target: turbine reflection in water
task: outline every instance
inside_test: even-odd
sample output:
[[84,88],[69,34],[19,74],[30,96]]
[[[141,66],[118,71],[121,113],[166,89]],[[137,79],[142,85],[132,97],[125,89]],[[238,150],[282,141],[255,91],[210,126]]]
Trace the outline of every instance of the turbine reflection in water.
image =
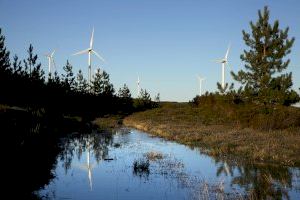
[[93,189],[92,174],[92,170],[95,166],[95,165],[90,163],[90,142],[88,142],[87,147],[86,154],[87,152],[86,158],[87,156],[87,163],[79,166],[80,168],[81,169],[86,170],[88,173],[88,177],[90,189],[91,192]]

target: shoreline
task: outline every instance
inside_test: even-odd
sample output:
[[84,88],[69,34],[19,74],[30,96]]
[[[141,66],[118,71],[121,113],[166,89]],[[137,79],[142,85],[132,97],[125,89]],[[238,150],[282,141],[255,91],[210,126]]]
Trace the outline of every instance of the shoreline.
[[[250,128],[243,128],[238,126],[222,125],[205,125],[198,123],[188,123],[188,120],[185,120],[183,116],[178,116],[173,118],[169,116],[157,115],[157,109],[132,114],[124,118],[123,123],[126,126],[138,129],[160,137],[194,147],[198,147],[202,149],[211,156],[222,157],[231,157],[237,160],[244,160],[251,163],[257,163],[278,164],[286,166],[296,167],[300,167],[300,135],[296,128],[290,129],[267,131],[261,131]],[[180,122],[175,118],[180,118]]]

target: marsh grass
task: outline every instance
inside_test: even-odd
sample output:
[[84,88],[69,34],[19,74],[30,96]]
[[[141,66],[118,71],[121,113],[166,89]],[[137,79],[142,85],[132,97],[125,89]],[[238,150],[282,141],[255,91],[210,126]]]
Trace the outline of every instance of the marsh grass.
[[151,161],[155,161],[158,160],[163,159],[164,156],[163,155],[161,152],[151,151],[149,153],[148,151],[145,155],[146,158]]
[[289,166],[300,166],[300,109],[291,107],[265,107],[254,105],[237,105],[223,104],[206,104],[203,106],[192,106],[187,103],[164,103],[158,108],[137,113],[125,118],[123,122],[125,125],[146,131],[158,136],[193,146],[200,147],[213,156],[229,156],[251,162],[265,162],[281,164]]
[[119,128],[122,124],[122,119],[125,117],[121,115],[107,115],[102,117],[96,118],[93,122],[92,120],[92,124],[96,125],[100,130],[112,129]]
[[200,200],[206,200],[215,199],[219,200],[230,199],[246,199],[246,194],[242,194],[237,191],[227,193],[225,190],[225,183],[223,178],[215,182],[208,182],[204,177],[198,176],[192,176],[186,172],[185,167],[182,161],[176,158],[171,155],[165,155],[162,159],[151,161],[152,172],[163,176],[167,179],[169,178],[173,178],[177,180],[178,185],[177,187],[183,188],[187,189],[188,193],[188,199]]

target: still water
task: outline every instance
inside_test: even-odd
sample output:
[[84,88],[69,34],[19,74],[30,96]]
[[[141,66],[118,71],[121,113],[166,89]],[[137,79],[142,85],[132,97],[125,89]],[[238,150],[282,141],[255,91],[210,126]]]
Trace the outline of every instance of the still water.
[[269,198],[286,199],[300,199],[300,169],[268,165],[242,165],[237,161],[210,157],[200,150],[152,136],[140,131],[123,128],[112,134],[108,132],[85,134],[74,133],[65,138],[61,139],[60,143],[62,150],[57,158],[57,162],[53,170],[54,178],[43,188],[35,192],[40,197],[44,199],[244,199],[248,198],[263,199]]

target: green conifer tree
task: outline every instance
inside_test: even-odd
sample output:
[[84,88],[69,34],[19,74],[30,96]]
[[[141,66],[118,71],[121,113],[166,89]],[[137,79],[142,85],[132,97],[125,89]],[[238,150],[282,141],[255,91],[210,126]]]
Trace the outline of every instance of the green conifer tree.
[[11,72],[10,63],[9,54],[10,54],[8,50],[6,49],[5,44],[5,36],[2,35],[2,30],[0,27],[0,75],[2,79],[4,75],[6,77],[10,70]]
[[258,11],[258,19],[256,23],[250,22],[251,32],[250,34],[243,30],[243,38],[246,44],[249,48],[248,50],[244,50],[244,52],[241,56],[241,60],[245,62],[245,70],[241,70],[236,74],[232,72],[231,73],[234,79],[243,85],[245,99],[259,103],[268,104],[284,104],[288,105],[300,99],[294,90],[291,89],[292,83],[292,73],[283,74],[282,72],[287,69],[290,62],[289,58],[288,60],[283,58],[291,52],[291,48],[294,42],[294,38],[289,39],[288,34],[289,28],[282,30],[279,27],[279,22],[277,19],[272,26],[269,21],[269,12],[268,7],[264,7],[264,12]]
[[73,67],[72,66],[67,59],[67,62],[65,66],[64,65],[63,69],[65,72],[65,74],[62,74],[62,80],[63,84],[67,91],[73,90],[75,87],[75,79],[74,74],[72,70]]
[[112,84],[110,83],[109,74],[108,74],[104,71],[100,72],[102,71],[98,68],[95,73],[94,78],[92,82],[92,89],[93,93],[97,95],[112,96],[114,92],[114,89]]
[[5,44],[5,37],[2,35],[2,31],[0,27],[0,100],[3,104],[4,101],[6,104],[8,94],[11,92],[10,84],[11,78],[11,71],[9,55],[10,54],[8,50],[6,49]]
[[87,93],[88,86],[87,81],[88,80],[84,79],[83,74],[81,70],[79,70],[79,71],[76,78],[75,87],[77,92],[82,93],[82,94]]
[[120,105],[122,110],[126,112],[130,112],[132,110],[133,104],[133,99],[132,99],[130,91],[127,85],[125,83],[122,88],[120,88],[118,92],[118,96],[120,99],[120,101],[119,105]]
[[119,89],[118,93],[118,97],[122,98],[131,99],[131,94],[129,89],[127,85],[125,83],[122,88]]
[[29,70],[29,76],[31,80],[44,83],[45,79],[44,75],[44,71],[41,68],[41,63],[37,63],[38,56],[37,55],[33,53],[33,46],[30,44],[29,48],[27,52],[28,52],[28,57],[25,61],[25,58],[24,61],[25,69]]

